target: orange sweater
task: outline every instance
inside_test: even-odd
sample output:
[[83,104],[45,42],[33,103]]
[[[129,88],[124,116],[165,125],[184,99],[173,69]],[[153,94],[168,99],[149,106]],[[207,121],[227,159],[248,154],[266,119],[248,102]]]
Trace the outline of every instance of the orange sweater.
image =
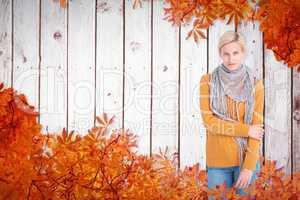
[[[209,86],[210,74],[205,74],[201,77],[200,84],[200,107],[203,123],[206,128],[207,139],[206,142],[206,162],[208,167],[220,167],[239,166],[238,146],[233,137],[239,136],[248,138],[248,145],[245,160],[242,168],[246,168],[252,170],[254,170],[259,157],[261,141],[248,137],[248,133],[250,125],[243,123],[245,111],[245,102],[238,102],[239,116],[236,115],[234,100],[227,96],[228,114],[235,119],[236,119],[241,123],[231,122],[220,118],[210,111],[209,94]],[[251,124],[263,124],[264,95],[264,89],[263,80],[258,80],[255,85],[255,99],[254,112]]]

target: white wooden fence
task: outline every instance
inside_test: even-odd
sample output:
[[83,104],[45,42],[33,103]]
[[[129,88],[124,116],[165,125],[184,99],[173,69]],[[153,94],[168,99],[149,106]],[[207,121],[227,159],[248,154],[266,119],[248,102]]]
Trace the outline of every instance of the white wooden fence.
[[197,45],[191,40],[185,40],[187,32],[191,29],[191,25],[175,27],[163,19],[163,7],[168,6],[161,0],[155,0],[143,3],[142,8],[133,9],[131,0],[70,0],[66,10],[51,0],[0,0],[0,80],[7,86],[12,86],[18,91],[26,94],[30,102],[40,113],[40,123],[44,125],[44,131],[61,131],[64,126],[69,130],[76,130],[83,134],[94,125],[95,116],[105,112],[110,116],[115,115],[115,122],[111,128],[128,128],[139,136],[139,152],[144,154],[157,153],[160,148],[169,147],[170,152],[179,152],[180,168],[200,162],[202,168],[205,168],[205,147],[206,137],[200,114],[199,103],[199,82],[202,75],[211,72],[220,62],[217,51],[218,37],[226,30],[237,30],[243,33],[247,40],[248,54],[245,62],[256,72],[257,76],[264,79],[265,89],[265,137],[261,150],[267,159],[278,160],[278,166],[284,166],[287,174],[293,171],[300,171],[300,103],[299,74],[274,58],[272,51],[266,49],[263,43],[263,35],[259,30],[259,24],[244,23],[236,27],[220,21],[206,31],[207,40],[203,40]]

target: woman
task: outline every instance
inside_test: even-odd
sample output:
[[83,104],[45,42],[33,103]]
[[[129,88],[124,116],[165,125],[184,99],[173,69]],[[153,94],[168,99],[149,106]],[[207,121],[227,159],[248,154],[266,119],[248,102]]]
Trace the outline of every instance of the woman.
[[263,125],[264,89],[263,80],[256,80],[253,73],[250,68],[243,63],[246,52],[245,41],[241,33],[231,31],[227,31],[220,37],[218,45],[219,55],[223,62],[210,74],[206,74],[201,77],[200,86],[200,105],[202,120],[207,132],[206,152],[208,187],[213,188],[225,182],[228,189],[233,186],[236,188],[236,192],[242,195],[247,194],[244,190],[255,180],[260,169],[259,154],[259,149],[264,132]]

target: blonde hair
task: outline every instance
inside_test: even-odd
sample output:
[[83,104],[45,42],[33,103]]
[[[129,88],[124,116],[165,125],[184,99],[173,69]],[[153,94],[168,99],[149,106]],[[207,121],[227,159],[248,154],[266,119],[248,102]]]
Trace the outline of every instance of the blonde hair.
[[246,44],[244,36],[239,32],[235,32],[235,31],[230,30],[225,32],[224,32],[219,39],[218,44],[218,49],[219,55],[221,52],[221,48],[225,45],[232,42],[236,42],[240,44],[241,47],[243,52],[246,52]]

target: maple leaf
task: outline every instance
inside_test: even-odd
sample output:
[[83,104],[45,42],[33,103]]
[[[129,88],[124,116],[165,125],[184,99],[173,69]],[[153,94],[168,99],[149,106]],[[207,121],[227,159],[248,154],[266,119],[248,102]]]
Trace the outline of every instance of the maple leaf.
[[[297,44],[298,36],[300,33],[300,5],[295,1],[286,0],[286,1],[265,0],[259,3],[259,7],[256,11],[255,18],[260,21],[260,30],[264,32],[264,42],[268,48],[274,52],[275,59],[279,61],[283,61],[290,67],[297,66],[299,63],[299,57]],[[278,15],[279,12],[282,15]]]
[[193,29],[190,31],[189,32],[186,38],[187,39],[193,35],[194,40],[197,44],[199,40],[199,38],[207,39],[206,38],[205,34],[199,29],[206,29],[208,28],[210,24],[206,23],[205,24],[201,23],[202,22],[198,19],[196,19],[193,24]]
[[221,0],[222,3],[219,4],[220,17],[225,20],[225,16],[228,15],[229,17],[229,18],[226,24],[230,24],[234,19],[234,23],[237,28],[239,21],[240,21],[251,15],[252,8],[246,0]]
[[112,123],[114,118],[115,118],[115,115],[113,116],[109,119],[107,118],[107,114],[105,113],[104,112],[100,118],[100,116],[96,116],[97,121],[100,125],[100,127],[106,127]]
[[80,141],[81,139],[82,138],[78,135],[74,136],[74,130],[73,130],[69,133],[67,132],[65,128],[63,128],[62,135],[58,135],[57,138],[58,142],[61,144],[67,145],[70,144],[74,144]]
[[165,2],[170,4],[170,7],[166,8],[163,8],[165,17],[163,19],[168,21],[172,23],[172,25],[179,25],[184,22],[189,22],[191,19],[198,6],[200,6],[199,2],[198,1],[184,0],[176,1],[178,0],[165,0],[167,1]]

